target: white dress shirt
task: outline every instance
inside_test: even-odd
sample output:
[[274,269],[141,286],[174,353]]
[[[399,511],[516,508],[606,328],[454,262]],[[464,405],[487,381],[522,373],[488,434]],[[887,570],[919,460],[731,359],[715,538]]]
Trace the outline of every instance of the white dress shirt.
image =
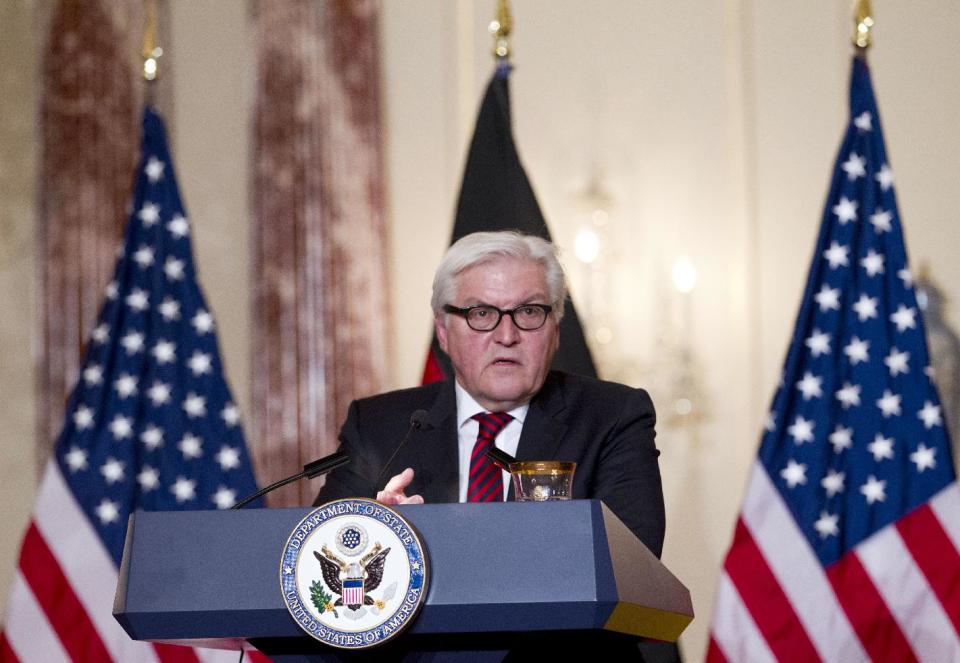
[[[476,443],[480,424],[472,418],[475,414],[489,412],[473,399],[457,382],[455,385],[457,412],[459,452],[459,502],[466,502],[472,451]],[[507,412],[513,418],[497,436],[494,446],[515,457],[524,421],[529,408],[527,403]],[[502,471],[502,478],[504,483],[503,494],[505,501],[510,487],[510,472]]]

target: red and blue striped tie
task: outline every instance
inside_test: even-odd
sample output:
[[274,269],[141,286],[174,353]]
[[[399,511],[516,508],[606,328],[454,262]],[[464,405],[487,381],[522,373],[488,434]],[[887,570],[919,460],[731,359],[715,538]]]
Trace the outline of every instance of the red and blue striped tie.
[[500,412],[478,414],[471,417],[479,422],[478,436],[471,455],[469,479],[467,498],[467,502],[486,502],[503,501],[503,483],[501,471],[486,455],[487,450],[493,447],[495,438],[513,418],[510,414]]

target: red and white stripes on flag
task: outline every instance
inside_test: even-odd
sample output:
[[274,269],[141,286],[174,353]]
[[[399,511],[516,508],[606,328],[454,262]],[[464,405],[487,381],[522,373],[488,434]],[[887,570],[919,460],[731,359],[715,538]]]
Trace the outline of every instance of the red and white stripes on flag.
[[343,581],[343,589],[342,600],[345,605],[363,605],[364,599],[364,584],[362,579],[347,579]]
[[763,466],[758,462],[753,467],[741,516],[722,573],[715,606],[707,662],[814,661],[960,661],[960,591],[960,486],[954,483],[897,522],[880,530],[826,569],[820,565]]
[[0,650],[0,662],[106,661],[181,662],[236,662],[238,655],[236,651],[222,651],[153,644],[131,640],[112,615],[113,599],[118,573],[102,542],[79,507],[65,483],[58,467],[52,460],[48,465],[39,488],[33,520],[24,535],[19,566],[10,595]]

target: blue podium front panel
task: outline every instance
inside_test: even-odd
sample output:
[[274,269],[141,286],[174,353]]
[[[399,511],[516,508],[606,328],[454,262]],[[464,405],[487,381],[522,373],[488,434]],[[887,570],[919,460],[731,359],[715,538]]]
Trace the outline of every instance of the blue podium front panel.
[[[624,597],[656,612],[664,580],[676,586],[673,605],[689,604],[689,594],[645,548],[637,556],[628,550],[641,545],[618,520],[610,533],[604,521],[615,517],[596,499],[570,502],[417,505],[397,508],[419,533],[430,564],[430,583],[424,606],[409,632],[422,635],[596,630],[610,627],[611,614],[617,624],[624,624]],[[282,550],[290,533],[312,509],[262,509],[233,511],[139,512],[131,518],[113,613],[131,637],[143,640],[218,642],[233,649],[239,640],[301,638],[305,636],[286,609],[280,592],[279,571]],[[652,585],[656,595],[643,592],[645,567],[650,569],[646,577],[661,579]],[[629,576],[621,572],[625,561],[637,567]],[[612,629],[642,635],[642,630],[619,627]]]

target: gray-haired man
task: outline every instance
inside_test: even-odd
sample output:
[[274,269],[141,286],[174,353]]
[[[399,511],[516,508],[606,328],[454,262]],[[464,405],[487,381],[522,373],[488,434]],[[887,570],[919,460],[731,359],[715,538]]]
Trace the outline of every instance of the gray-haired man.
[[[659,557],[663,543],[664,509],[654,429],[655,413],[647,392],[618,384],[548,370],[559,345],[559,326],[566,296],[564,275],[553,246],[541,238],[512,232],[470,234],[452,245],[439,264],[434,281],[432,303],[438,340],[453,365],[455,380],[380,395],[353,402],[340,435],[342,449],[349,453],[354,462],[332,473],[317,497],[317,503],[348,496],[373,496],[387,504],[510,499],[510,488],[506,473],[493,473],[475,453],[491,416],[498,421],[492,429],[496,446],[522,460],[561,460],[578,462],[573,488],[573,498],[600,498]],[[427,410],[427,423],[390,463],[389,474],[406,467],[383,485],[375,485],[415,410]]]

